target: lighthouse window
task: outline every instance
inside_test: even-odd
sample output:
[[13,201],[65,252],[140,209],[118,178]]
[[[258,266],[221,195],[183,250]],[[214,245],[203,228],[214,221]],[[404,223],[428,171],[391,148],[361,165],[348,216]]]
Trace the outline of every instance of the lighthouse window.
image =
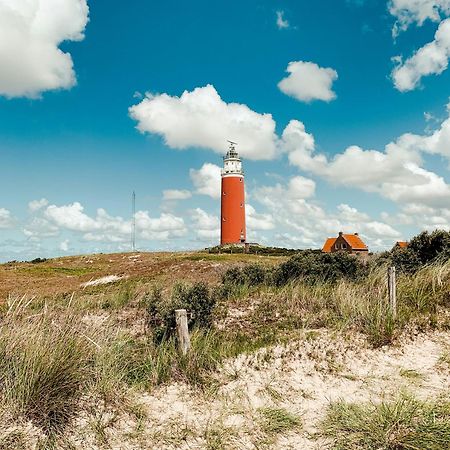
[[240,205],[241,209],[243,207],[243,203],[241,203]]
[[241,183],[243,181],[241,177],[240,180]]

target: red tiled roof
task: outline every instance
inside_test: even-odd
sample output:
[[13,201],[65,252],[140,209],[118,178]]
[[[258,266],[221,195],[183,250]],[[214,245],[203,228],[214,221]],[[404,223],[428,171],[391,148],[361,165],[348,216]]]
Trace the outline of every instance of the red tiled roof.
[[328,238],[325,243],[322,249],[322,252],[330,253],[333,246],[336,240],[336,238]]
[[351,247],[354,250],[364,250],[368,249],[368,248],[361,239],[358,235],[352,234],[343,234],[342,236],[345,240]]
[[396,244],[399,248],[407,248],[408,246],[408,242],[404,241],[397,241]]

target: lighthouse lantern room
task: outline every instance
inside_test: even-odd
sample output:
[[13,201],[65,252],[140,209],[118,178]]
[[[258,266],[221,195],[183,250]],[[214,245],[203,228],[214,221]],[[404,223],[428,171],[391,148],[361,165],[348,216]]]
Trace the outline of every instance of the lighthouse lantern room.
[[222,170],[221,199],[221,245],[242,244],[246,244],[245,206],[244,173],[242,167],[242,161],[237,152],[235,147],[236,143],[229,141],[230,145],[229,149],[224,159],[224,165]]

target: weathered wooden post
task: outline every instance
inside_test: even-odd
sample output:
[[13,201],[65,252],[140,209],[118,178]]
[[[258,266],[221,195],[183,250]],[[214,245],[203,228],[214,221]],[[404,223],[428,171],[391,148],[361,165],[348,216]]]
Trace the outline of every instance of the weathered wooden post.
[[394,319],[396,318],[397,314],[397,309],[396,286],[396,270],[394,266],[388,268],[388,286],[389,302],[392,315]]
[[190,338],[189,334],[187,317],[187,313],[185,309],[179,309],[175,310],[175,314],[177,331],[179,346],[181,351],[183,355],[186,355],[190,348]]

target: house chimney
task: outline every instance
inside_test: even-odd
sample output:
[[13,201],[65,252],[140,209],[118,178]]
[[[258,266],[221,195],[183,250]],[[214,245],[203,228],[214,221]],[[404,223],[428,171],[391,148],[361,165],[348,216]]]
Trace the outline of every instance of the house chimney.
[[357,233],[353,233],[356,235],[354,236],[359,236],[359,234]]
[[339,233],[339,236],[342,236],[343,234],[343,233],[341,230]]

